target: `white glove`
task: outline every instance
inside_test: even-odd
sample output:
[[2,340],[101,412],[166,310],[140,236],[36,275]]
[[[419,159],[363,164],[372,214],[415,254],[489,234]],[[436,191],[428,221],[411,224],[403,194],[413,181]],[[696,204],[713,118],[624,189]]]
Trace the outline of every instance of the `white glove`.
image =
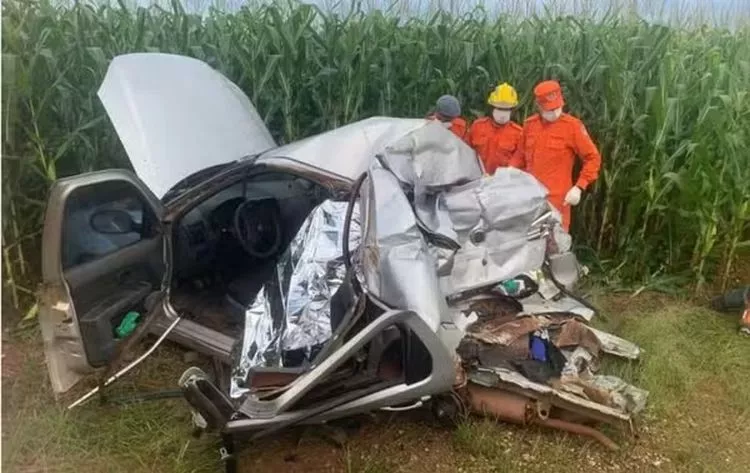
[[581,197],[582,192],[580,188],[574,185],[568,192],[565,197],[564,201],[565,205],[575,206],[580,203]]

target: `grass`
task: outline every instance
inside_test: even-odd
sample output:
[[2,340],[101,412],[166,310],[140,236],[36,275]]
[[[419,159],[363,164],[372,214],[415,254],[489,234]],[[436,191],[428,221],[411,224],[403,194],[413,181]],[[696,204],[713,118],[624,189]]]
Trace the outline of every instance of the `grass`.
[[[63,400],[55,401],[47,380],[40,343],[35,340],[24,344],[22,375],[11,384],[3,382],[3,467],[11,471],[58,471],[62,472],[89,471],[128,472],[141,471],[210,471],[210,457],[199,454],[194,446],[202,443],[191,438],[189,427],[189,413],[180,402],[160,401],[120,407],[95,405],[73,412],[66,412]],[[137,374],[137,387],[142,390],[161,386],[166,388],[175,383],[179,374],[174,367],[181,361],[174,351],[150,360]],[[121,392],[132,392],[136,385],[131,378],[116,389]]]
[[[647,294],[634,298],[599,297],[597,301],[606,315],[598,324],[640,344],[645,352],[639,363],[608,362],[606,369],[650,390],[649,405],[640,422],[640,436],[636,439],[616,437],[624,448],[613,454],[588,441],[547,430],[522,428],[471,418],[454,431],[438,428],[422,413],[407,415],[380,414],[364,420],[358,430],[340,447],[325,439],[319,427],[297,429],[249,447],[243,454],[244,471],[331,471],[351,473],[428,472],[546,472],[552,468],[559,473],[586,471],[611,472],[744,472],[750,461],[750,341],[736,334],[737,318],[715,314],[687,302]],[[3,378],[3,468],[10,472],[124,471],[201,472],[218,471],[215,437],[195,439],[190,436],[188,409],[181,399],[145,403],[123,407],[92,405],[69,414],[53,399],[46,377],[38,334],[31,332],[4,344],[3,369],[17,375]],[[179,349],[167,347],[115,387],[117,393],[171,388],[185,366]]]
[[[373,115],[421,117],[443,92],[458,95],[469,119],[485,113],[486,94],[499,80],[514,83],[522,95],[518,121],[532,112],[531,89],[540,79],[557,78],[563,83],[569,110],[583,119],[602,152],[604,161],[601,178],[576,212],[573,231],[611,283],[647,284],[666,276],[698,284],[714,278],[725,284],[741,249],[750,246],[750,116],[750,28],[744,23],[731,30],[712,26],[652,24],[624,12],[587,16],[583,1],[576,16],[557,14],[554,9],[534,15],[490,15],[480,8],[459,15],[437,10],[418,17],[400,18],[396,13],[358,7],[327,11],[288,1],[245,7],[229,12],[212,9],[201,15],[186,12],[177,0],[169,8],[98,5],[82,2],[56,6],[48,0],[7,0],[2,5],[3,94],[2,111],[4,284],[14,306],[25,312],[33,308],[33,293],[38,280],[39,239],[47,191],[56,178],[108,167],[128,167],[124,152],[95,95],[112,56],[135,51],[159,51],[199,57],[224,73],[248,94],[279,141],[287,142]],[[521,12],[535,1],[514,0],[514,8]]]

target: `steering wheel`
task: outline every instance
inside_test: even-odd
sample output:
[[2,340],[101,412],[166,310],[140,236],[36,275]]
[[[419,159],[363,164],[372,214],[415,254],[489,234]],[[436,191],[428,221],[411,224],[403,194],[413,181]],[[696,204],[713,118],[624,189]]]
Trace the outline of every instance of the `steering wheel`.
[[250,255],[259,259],[266,259],[279,251],[282,244],[282,229],[278,204],[272,199],[264,199],[262,200],[251,200],[243,202],[235,209],[233,221],[233,233],[245,251]]

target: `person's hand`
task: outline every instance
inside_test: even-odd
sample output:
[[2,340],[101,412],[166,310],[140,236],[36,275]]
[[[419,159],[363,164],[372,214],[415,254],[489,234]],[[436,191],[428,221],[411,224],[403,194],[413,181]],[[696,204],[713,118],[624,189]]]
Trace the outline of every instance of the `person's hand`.
[[582,192],[580,188],[574,185],[568,192],[565,197],[564,202],[565,205],[575,206],[580,203],[581,197]]

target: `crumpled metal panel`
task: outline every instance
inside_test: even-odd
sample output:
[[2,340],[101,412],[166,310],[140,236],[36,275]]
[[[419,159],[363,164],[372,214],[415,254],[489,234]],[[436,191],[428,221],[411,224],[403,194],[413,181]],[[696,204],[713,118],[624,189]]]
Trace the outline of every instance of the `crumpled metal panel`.
[[432,233],[448,239],[458,246],[458,235],[454,227],[454,223],[451,219],[451,216],[446,207],[445,197],[445,193],[432,194],[424,193],[414,196],[414,210],[424,228]]
[[617,377],[606,375],[595,375],[590,380],[591,384],[610,393],[612,402],[619,410],[632,414],[636,414],[642,412],[645,408],[649,394],[649,392],[645,390],[632,385]]
[[445,236],[456,243],[457,237],[445,206],[444,192],[450,189],[482,178],[483,172],[475,151],[437,122],[430,122],[425,126],[402,137],[386,148],[381,157],[385,167],[390,170],[412,195],[414,208],[420,223],[425,229],[435,234]]
[[499,168],[496,173],[447,192],[444,199],[446,209],[461,247],[453,256],[452,269],[443,285],[450,294],[480,287],[512,278],[520,274],[538,269],[542,266],[547,248],[545,238],[541,237],[542,226],[551,224],[556,216],[550,209],[546,190],[533,176],[513,168]]
[[445,129],[438,124],[431,124],[414,130],[399,138],[386,148],[381,157],[381,164],[394,175],[401,185],[400,193],[408,194],[420,228],[439,239],[430,238],[431,251],[438,260],[441,286],[447,295],[489,285],[541,267],[547,250],[546,232],[550,232],[560,252],[564,252],[570,249],[570,237],[559,229],[560,215],[547,201],[547,189],[530,174],[514,168],[499,168],[493,176],[482,177],[481,167],[474,151],[460,140],[447,137]]
[[[257,163],[283,164],[287,160],[292,160],[342,177],[352,181],[368,170],[378,154],[382,153],[386,146],[405,135],[428,124],[428,120],[384,117],[373,117],[356,122],[270,150],[259,157]],[[453,135],[448,129],[443,131],[448,135]]]
[[576,376],[583,375],[590,378],[599,368],[599,361],[590,351],[578,345],[574,350],[561,350],[567,361],[566,365],[564,366],[561,374],[564,376]]
[[606,353],[628,359],[635,360],[640,357],[641,350],[639,346],[634,343],[609,333],[590,327],[589,330],[593,332],[601,344],[602,350]]
[[[545,299],[539,292],[521,301],[523,308],[523,312],[527,314],[542,314],[566,312],[578,315],[590,322],[596,313],[591,309],[583,305],[578,301],[565,295],[552,299]],[[546,280],[541,281],[543,284]],[[555,295],[559,294],[558,290]]]
[[[328,200],[316,207],[300,228],[288,249],[277,265],[274,278],[266,284],[246,312],[244,333],[240,350],[236,357],[230,390],[231,398],[240,397],[249,390],[243,385],[251,369],[255,367],[282,367],[283,352],[302,350],[309,361],[312,357],[312,350],[324,344],[331,337],[331,299],[343,282],[345,275],[345,268],[343,256],[343,232],[345,216],[348,203]],[[351,251],[355,252],[359,246],[361,237],[358,206],[355,206],[349,238]]]
[[[563,349],[562,352],[567,361],[559,378],[544,384],[532,380],[515,370],[509,369],[500,362],[495,366],[485,366],[469,371],[469,380],[488,387],[498,386],[498,382],[507,383],[524,390],[523,394],[534,398],[543,395],[552,400],[556,398],[572,403],[579,408],[600,413],[620,420],[644,410],[649,393],[614,376],[596,374],[600,365],[600,358],[580,344],[572,349]],[[529,333],[533,328],[534,317],[522,317],[509,322],[503,322],[496,328],[490,325],[482,331],[480,338],[474,333],[467,335],[479,339],[488,344],[507,345],[520,333]],[[621,356],[629,356],[637,346],[621,338],[585,326],[596,334],[599,340],[605,339],[610,341],[609,350],[614,346],[623,347],[617,352],[608,351],[602,346],[602,351]],[[494,379],[487,373],[491,373],[498,378]]]
[[367,235],[365,242],[363,259],[367,286],[372,293],[391,306],[415,311],[436,332],[442,321],[453,321],[452,316],[440,288],[436,270],[436,261],[419,228],[409,202],[395,176],[385,169],[372,169],[368,185],[368,196]]
[[436,122],[429,122],[425,125],[401,137],[385,148],[382,157],[385,166],[394,173],[398,180],[414,189],[416,195],[439,192],[454,186],[470,182],[480,178],[483,174],[480,163],[474,150],[448,130]]
[[609,405],[625,413],[636,414],[644,410],[650,392],[632,385],[615,376],[595,374],[599,370],[600,360],[585,348],[579,346],[572,350],[562,350],[568,362],[563,369],[562,380],[567,377],[578,378],[588,385],[604,391],[609,394]]

